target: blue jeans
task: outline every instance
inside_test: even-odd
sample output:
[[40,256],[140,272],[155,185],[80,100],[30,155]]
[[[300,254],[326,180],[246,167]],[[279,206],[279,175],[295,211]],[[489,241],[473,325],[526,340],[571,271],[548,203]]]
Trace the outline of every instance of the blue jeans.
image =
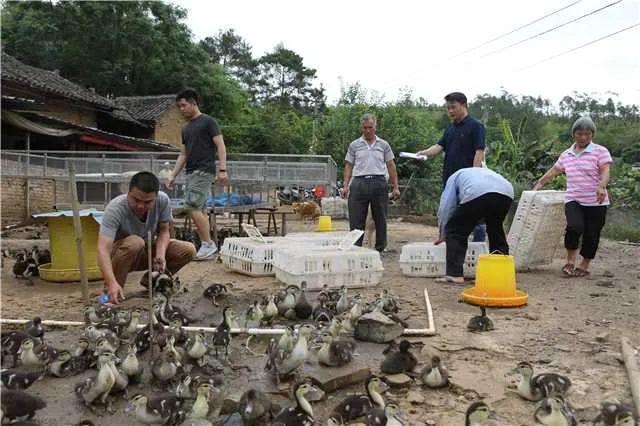
[[482,223],[476,225],[473,231],[473,242],[484,242],[486,238],[486,224]]

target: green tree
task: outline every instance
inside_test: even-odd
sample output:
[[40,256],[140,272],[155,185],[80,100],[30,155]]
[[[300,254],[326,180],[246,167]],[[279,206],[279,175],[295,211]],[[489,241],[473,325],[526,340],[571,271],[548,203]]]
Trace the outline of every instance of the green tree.
[[256,99],[262,103],[276,102],[282,105],[289,105],[301,111],[310,112],[319,106],[324,107],[324,92],[322,88],[313,87],[316,77],[316,70],[305,66],[302,57],[293,51],[279,44],[272,53],[267,53],[259,59],[258,76],[255,95]]
[[237,35],[233,29],[219,31],[218,35],[211,37],[207,37],[199,42],[199,46],[208,54],[212,61],[221,65],[223,69],[238,80],[245,89],[249,89],[255,84],[257,67],[257,60],[252,57],[252,48],[241,36]]

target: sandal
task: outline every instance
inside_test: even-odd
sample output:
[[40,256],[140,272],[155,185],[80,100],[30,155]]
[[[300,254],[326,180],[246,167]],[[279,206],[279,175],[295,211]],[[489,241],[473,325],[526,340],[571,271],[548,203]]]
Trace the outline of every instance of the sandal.
[[574,264],[568,263],[566,264],[565,264],[561,270],[564,277],[568,278],[576,276],[575,273],[575,268]]
[[573,272],[573,276],[576,277],[588,277],[590,274],[591,273],[587,270],[580,268],[575,268]]
[[460,284],[464,284],[464,279],[463,277],[459,277],[463,279],[460,281],[454,279],[456,278],[449,276],[442,276],[444,277],[437,278],[436,277],[435,282],[440,283],[447,283]]

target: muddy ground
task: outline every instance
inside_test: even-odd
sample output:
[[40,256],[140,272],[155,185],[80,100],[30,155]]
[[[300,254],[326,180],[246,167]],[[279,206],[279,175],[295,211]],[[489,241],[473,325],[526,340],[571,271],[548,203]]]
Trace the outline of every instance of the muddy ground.
[[[496,327],[494,331],[481,334],[471,333],[466,330],[467,319],[479,312],[476,308],[457,301],[463,286],[437,284],[432,279],[404,277],[400,272],[398,260],[402,244],[409,242],[431,240],[437,235],[434,227],[394,220],[389,225],[389,251],[382,256],[385,269],[383,281],[379,287],[361,292],[367,297],[385,287],[400,298],[402,313],[407,316],[411,327],[421,328],[427,326],[422,293],[423,287],[428,289],[435,316],[437,336],[409,339],[415,343],[413,351],[422,362],[430,352],[438,352],[450,369],[452,385],[449,389],[429,390],[414,384],[408,389],[391,389],[386,398],[400,404],[409,425],[463,425],[465,408],[474,400],[482,398],[503,418],[501,425],[533,425],[534,404],[521,400],[513,391],[514,376],[509,372],[518,361],[531,361],[538,372],[551,371],[567,375],[573,382],[570,398],[582,423],[593,418],[601,401],[614,399],[631,402],[630,387],[619,353],[621,336],[628,336],[637,350],[640,344],[640,247],[604,240],[594,262],[591,277],[564,279],[559,272],[563,262],[559,256],[550,266],[517,275],[518,287],[529,293],[529,304],[522,308],[489,310]],[[80,320],[82,303],[78,284],[59,284],[12,278],[10,262],[5,262],[2,272],[2,318],[29,318],[38,314],[46,319]],[[186,307],[204,325],[220,322],[220,310],[200,297],[203,289],[213,282],[232,282],[234,286],[225,302],[235,307],[241,319],[250,301],[276,290],[280,284],[273,278],[251,278],[226,271],[221,263],[209,262],[188,264],[179,275],[190,291],[177,299],[176,304]],[[37,424],[70,425],[83,419],[92,419],[96,425],[135,424],[135,420],[123,413],[124,401],[117,402],[118,413],[99,418],[78,405],[72,391],[73,385],[94,372],[88,372],[84,375],[68,379],[48,378],[36,384],[29,390],[47,400],[49,406],[37,414]],[[247,365],[252,371],[226,369],[228,395],[234,399],[251,385],[273,393],[274,399],[286,404],[286,389],[277,389],[262,369],[265,357],[249,355],[240,347],[245,338],[235,337],[230,359],[232,366]],[[367,367],[377,374],[384,346],[358,343],[358,355],[351,370]],[[324,424],[331,409],[346,395],[364,389],[361,383],[327,395],[327,399],[313,405],[317,424]],[[139,272],[129,276],[124,307],[147,306],[140,295]],[[78,328],[50,332],[51,339],[57,346],[70,346],[80,333]],[[264,346],[264,340],[252,339],[252,347],[258,353]],[[306,226],[300,222],[292,222],[289,231],[301,231]],[[148,387],[133,386],[129,393],[153,391]],[[319,372],[312,359],[305,369],[306,373]],[[346,223],[333,221],[338,229],[346,229]],[[102,284],[96,281],[90,286],[97,290]],[[12,241],[5,239],[2,247],[10,246]]]

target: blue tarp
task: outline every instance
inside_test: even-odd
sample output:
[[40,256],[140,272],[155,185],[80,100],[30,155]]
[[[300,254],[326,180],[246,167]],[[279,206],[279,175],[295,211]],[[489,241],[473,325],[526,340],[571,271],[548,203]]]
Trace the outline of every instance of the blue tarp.
[[[260,204],[262,202],[258,196],[253,195],[242,195],[234,193],[226,193],[219,194],[215,196],[211,196],[207,199],[206,206],[209,207],[215,206],[216,207],[234,207],[246,205]],[[175,208],[184,207],[184,198],[173,198],[171,201],[171,206]]]

